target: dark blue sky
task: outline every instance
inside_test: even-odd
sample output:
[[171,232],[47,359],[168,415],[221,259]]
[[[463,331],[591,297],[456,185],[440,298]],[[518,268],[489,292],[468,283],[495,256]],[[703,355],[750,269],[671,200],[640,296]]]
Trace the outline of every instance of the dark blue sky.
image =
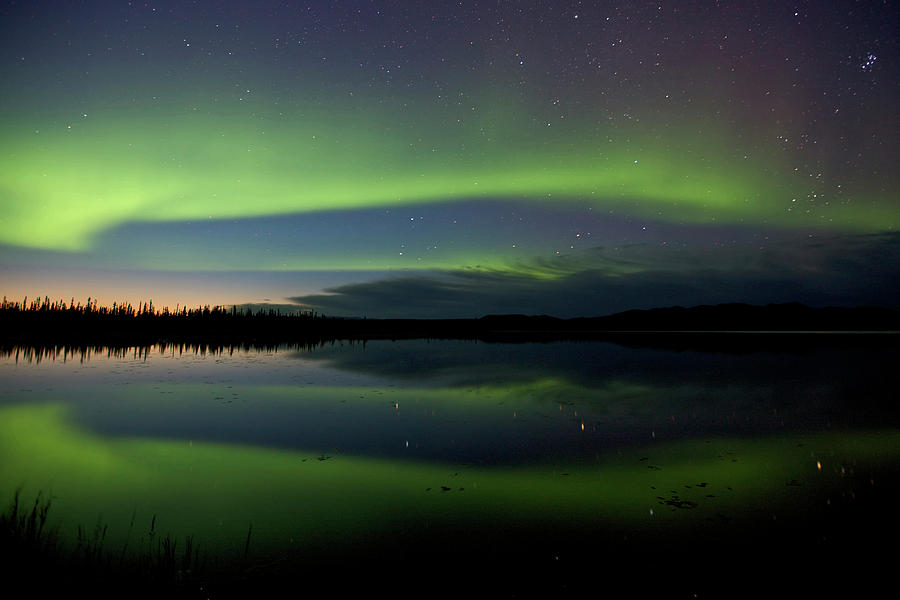
[[726,302],[896,305],[900,215],[897,5],[889,2],[472,2],[37,2],[0,6],[0,292],[12,298],[41,295],[164,304],[299,303],[332,314],[380,316],[472,316],[501,312],[592,315],[639,307]]

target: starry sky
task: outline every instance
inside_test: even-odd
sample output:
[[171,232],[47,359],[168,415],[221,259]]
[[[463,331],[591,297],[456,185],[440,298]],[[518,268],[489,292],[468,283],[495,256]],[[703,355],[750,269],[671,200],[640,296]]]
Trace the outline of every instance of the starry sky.
[[900,63],[900,6],[890,1],[821,1],[495,2],[51,1],[3,2],[0,22],[0,293],[17,300],[27,295],[166,305],[255,304],[310,308],[332,315],[380,317],[475,317],[490,313],[545,313],[563,317],[600,315],[633,308],[730,302],[900,306]]

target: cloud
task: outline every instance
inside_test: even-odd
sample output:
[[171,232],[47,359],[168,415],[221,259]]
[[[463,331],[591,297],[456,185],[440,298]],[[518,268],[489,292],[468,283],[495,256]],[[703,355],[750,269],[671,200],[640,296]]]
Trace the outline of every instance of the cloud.
[[595,247],[581,253],[517,263],[505,270],[464,269],[419,275],[409,275],[327,288],[325,293],[291,297],[289,301],[313,307],[327,315],[389,318],[477,317],[494,313],[549,314],[562,317],[602,315],[635,308],[739,302],[762,304],[798,301],[812,305],[859,305],[900,306],[900,233],[861,235],[838,235],[822,238],[787,238],[763,248],[749,246],[692,248],[640,245],[617,248]]

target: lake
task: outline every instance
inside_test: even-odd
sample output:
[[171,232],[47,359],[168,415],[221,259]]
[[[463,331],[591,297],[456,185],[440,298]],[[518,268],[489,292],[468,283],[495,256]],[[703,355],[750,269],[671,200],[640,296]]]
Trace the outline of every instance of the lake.
[[452,340],[378,340],[260,348],[168,346],[74,349],[7,348],[0,360],[0,497],[8,505],[18,488],[25,503],[39,492],[53,499],[51,517],[65,543],[74,543],[77,527],[105,526],[104,547],[129,552],[152,541],[152,535],[191,536],[199,552],[216,565],[240,564],[226,584],[208,591],[214,598],[240,589],[328,582],[337,590],[390,588],[425,595],[522,597],[552,593],[668,591],[674,597],[730,597],[753,593],[864,593],[889,580],[894,560],[878,547],[897,533],[896,498],[900,460],[900,408],[897,403],[899,352],[893,341],[836,343],[806,336],[803,344],[729,344],[726,349],[665,349],[598,342],[496,343]]

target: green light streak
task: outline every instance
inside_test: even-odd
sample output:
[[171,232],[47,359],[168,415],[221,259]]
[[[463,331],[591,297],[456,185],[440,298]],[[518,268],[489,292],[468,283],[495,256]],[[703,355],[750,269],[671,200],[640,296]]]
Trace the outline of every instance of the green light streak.
[[[199,111],[99,111],[72,123],[59,119],[46,127],[0,124],[1,243],[27,247],[76,251],[87,250],[98,233],[126,222],[236,218],[477,198],[505,198],[566,205],[571,201],[674,221],[695,222],[752,222],[821,224],[815,219],[786,212],[791,195],[783,179],[769,176],[772,165],[730,158],[728,135],[707,126],[700,135],[694,127],[666,128],[662,134],[646,124],[624,131],[605,129],[589,118],[572,119],[563,126],[540,127],[519,108],[510,110],[512,116],[497,122],[473,119],[464,125],[447,121],[446,116],[433,110],[417,113],[414,120],[402,112],[375,112],[341,106],[306,110],[299,117],[205,114]],[[894,213],[871,206],[842,214],[842,226],[877,230],[893,225]],[[344,267],[360,264],[353,258]]]

